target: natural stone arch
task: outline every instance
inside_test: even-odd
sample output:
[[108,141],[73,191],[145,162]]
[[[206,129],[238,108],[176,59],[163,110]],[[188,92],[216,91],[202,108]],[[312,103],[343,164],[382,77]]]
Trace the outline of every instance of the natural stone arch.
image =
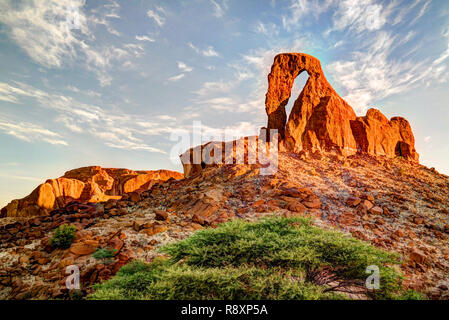
[[285,53],[276,56],[268,78],[268,89],[265,102],[266,108],[266,112],[268,116],[268,129],[277,129],[282,139],[285,137],[285,128],[287,121],[287,116],[285,108],[291,96],[291,92],[295,79],[306,70],[309,76],[308,83],[312,77],[318,77],[322,72],[319,60],[307,54],[295,53]]
[[[344,155],[350,155],[357,152],[357,146],[351,131],[350,120],[355,120],[356,116],[353,110],[335,91],[328,82],[322,70],[320,61],[315,57],[301,53],[284,53],[276,56],[268,78],[269,84],[265,102],[268,119],[268,129],[277,129],[281,138],[281,147],[294,152],[299,152],[305,149],[312,151],[336,151]],[[309,78],[302,91],[296,100],[287,122],[285,107],[290,98],[294,79],[304,71],[308,73]]]

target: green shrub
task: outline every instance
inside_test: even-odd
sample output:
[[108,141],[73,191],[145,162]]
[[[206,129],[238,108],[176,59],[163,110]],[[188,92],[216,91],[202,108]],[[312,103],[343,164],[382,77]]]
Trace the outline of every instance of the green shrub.
[[116,250],[115,249],[103,248],[98,248],[92,255],[95,259],[102,260],[103,264],[108,264],[112,262],[112,257],[113,259]]
[[66,249],[70,247],[73,240],[75,236],[76,230],[75,226],[63,224],[57,228],[54,235],[50,240],[50,245],[54,248],[61,248]]
[[[88,299],[299,299],[303,300],[332,299],[344,299],[349,297],[341,293],[349,289],[357,289],[373,299],[394,299],[405,298],[401,284],[402,278],[391,265],[399,263],[398,256],[378,249],[366,243],[335,231],[326,231],[312,225],[311,220],[300,218],[291,219],[279,218],[272,218],[256,223],[250,223],[239,220],[224,224],[215,229],[202,230],[187,239],[164,247],[162,251],[170,255],[170,259],[156,261],[150,264],[135,262],[123,267],[114,278],[94,287],[94,292]],[[380,290],[365,289],[366,268],[371,265],[379,266],[380,273]]]

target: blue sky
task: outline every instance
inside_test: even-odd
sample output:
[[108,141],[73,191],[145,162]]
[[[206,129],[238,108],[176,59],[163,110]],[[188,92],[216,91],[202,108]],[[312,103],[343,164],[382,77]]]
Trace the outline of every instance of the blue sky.
[[[181,169],[180,164],[170,159],[170,153],[175,142],[170,140],[170,134],[178,129],[191,130],[193,121],[199,121],[211,135],[225,128],[239,134],[253,134],[266,123],[264,104],[268,73],[275,54],[282,52],[306,52],[319,58],[330,83],[362,116],[370,106],[378,108],[389,117],[400,115],[411,121],[422,163],[449,175],[449,87],[448,78],[449,56],[449,2],[445,0],[395,0],[389,1],[319,0],[214,0],[162,1],[0,0],[0,207],[15,198],[25,196],[46,179],[60,176],[69,169],[90,165],[139,169]],[[303,75],[295,83],[293,94],[296,98],[307,78]]]

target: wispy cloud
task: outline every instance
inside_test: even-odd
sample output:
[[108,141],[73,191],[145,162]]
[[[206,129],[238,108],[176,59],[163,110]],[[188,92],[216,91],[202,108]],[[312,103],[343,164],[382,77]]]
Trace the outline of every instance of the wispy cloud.
[[202,96],[203,96],[219,92],[219,93],[223,93],[231,91],[229,90],[236,84],[226,81],[215,81],[213,82],[206,82],[202,84],[201,88],[193,92],[197,95]]
[[181,74],[173,76],[167,79],[167,81],[174,82],[178,81],[185,77],[185,74],[181,73]]
[[188,46],[192,49],[197,53],[202,55],[206,57],[217,57],[219,56],[218,51],[217,53],[213,47],[214,46],[209,46],[205,49],[200,49],[190,42],[189,41]]
[[[135,128],[135,124],[140,118],[140,117],[105,109],[95,105],[82,103],[70,96],[64,95],[57,93],[50,93],[24,83],[16,82],[9,84],[0,82],[0,86],[6,94],[15,98],[18,103],[24,103],[23,97],[34,99],[34,105],[46,109],[51,109],[55,116],[54,118],[55,124],[65,126],[71,133],[85,133],[90,134],[94,137],[102,140],[104,144],[110,147],[123,149],[136,150],[161,153],[161,150],[145,143],[142,135],[149,135],[149,133],[144,133],[140,132]],[[34,141],[37,139],[53,144],[68,144],[59,134],[34,124],[23,123],[17,124],[11,121],[7,121],[3,120],[0,124],[0,131],[14,136],[25,141]],[[156,114],[155,118],[162,120],[167,119],[165,114],[160,119]],[[135,136],[140,134],[142,137]]]
[[[144,51],[136,47],[122,47],[101,44],[97,41],[93,32],[94,27],[98,25],[105,25],[110,33],[120,35],[110,26],[109,19],[119,19],[118,11],[120,7],[115,1],[93,10],[88,15],[83,9],[85,0],[50,0],[46,1],[34,0],[18,3],[11,0],[4,0],[0,9],[0,22],[6,26],[5,31],[15,43],[23,49],[31,59],[47,68],[72,68],[74,63],[79,63],[89,70],[95,73],[101,85],[106,86],[111,84],[112,78],[109,74],[109,70],[113,67],[115,62],[122,61],[133,56],[141,56]],[[67,21],[69,13],[68,8],[77,8],[76,15],[79,29],[73,30],[68,27]]]
[[427,0],[429,1],[425,1],[421,7],[419,12],[418,13],[414,18],[409,24],[410,25],[412,25],[416,23],[420,18],[424,16],[424,15],[427,11],[431,3],[431,0]]
[[38,125],[26,122],[21,122],[9,121],[5,119],[0,118],[0,132],[7,134],[24,141],[29,142],[44,142],[55,145],[68,145],[68,143],[62,139],[61,140],[61,135]]
[[210,0],[210,1],[214,8],[214,15],[219,18],[223,17],[227,11],[228,9],[228,0]]
[[160,27],[161,27],[165,24],[166,20],[166,13],[165,9],[159,6],[158,6],[153,10],[148,10],[147,12],[147,16],[155,21],[156,24]]
[[300,26],[303,17],[310,16],[317,18],[323,13],[328,10],[333,1],[334,0],[292,0],[289,9],[289,14],[282,16],[282,24],[285,30],[289,31]]
[[143,36],[136,35],[135,39],[139,41],[142,41],[155,42],[155,39],[148,37],[150,36],[142,35]]
[[255,26],[254,29],[255,32],[266,36],[271,37],[279,35],[279,27],[275,24],[271,22],[267,23],[264,23],[260,21],[258,21]]
[[112,1],[90,12],[95,13],[89,17],[89,22],[93,24],[100,25],[104,25],[104,26],[108,32],[116,36],[121,36],[121,33],[116,30],[111,24],[110,19],[120,19],[119,10],[120,10],[120,6],[116,1]]
[[376,37],[368,39],[363,43],[366,44],[353,54],[352,59],[336,61],[330,64],[328,68],[334,79],[344,90],[344,98],[360,113],[366,111],[370,104],[375,101],[380,100],[391,95],[407,91],[421,84],[425,84],[429,81],[438,81],[445,79],[444,74],[448,67],[442,63],[449,57],[449,50],[447,55],[444,53],[437,59],[433,61],[425,60],[418,62],[414,62],[410,60],[398,60],[393,57],[392,52],[402,43],[397,38],[387,31],[382,31]]
[[44,179],[39,178],[35,177],[19,175],[11,174],[6,174],[0,173],[0,176],[4,178],[12,179],[17,180],[24,180],[33,182],[37,182],[39,183],[44,181]]
[[181,61],[177,62],[178,68],[183,72],[189,72],[193,71],[193,68],[189,66],[188,66],[183,62],[179,62]]

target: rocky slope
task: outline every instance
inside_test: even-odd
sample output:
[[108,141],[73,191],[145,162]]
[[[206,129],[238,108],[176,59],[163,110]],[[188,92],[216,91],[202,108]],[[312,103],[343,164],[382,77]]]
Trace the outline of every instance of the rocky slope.
[[[449,299],[449,199],[449,177],[419,164],[410,124],[403,118],[386,119],[378,110],[371,109],[365,117],[357,117],[350,106],[333,90],[325,79],[318,60],[304,54],[285,54],[276,57],[269,79],[267,98],[268,127],[279,129],[281,136],[276,172],[269,175],[260,173],[266,168],[259,163],[249,164],[249,154],[261,147],[249,141],[261,142],[256,136],[226,143],[214,142],[188,150],[181,157],[185,173],[185,179],[160,179],[147,185],[136,183],[141,192],[130,192],[133,188],[125,188],[125,179],[109,186],[106,190],[121,190],[123,198],[94,203],[72,202],[65,206],[60,206],[45,216],[30,217],[9,217],[0,220],[0,299],[26,299],[69,298],[69,293],[65,286],[65,266],[76,265],[80,270],[83,293],[88,294],[90,285],[110,278],[123,265],[134,259],[151,262],[158,254],[157,249],[167,243],[187,237],[197,230],[214,226],[232,219],[254,220],[267,216],[309,216],[315,218],[315,224],[323,228],[335,228],[378,246],[397,253],[403,258],[401,268],[409,287],[423,292],[433,299]],[[56,228],[63,224],[73,224],[77,229],[76,238],[69,249],[54,249],[48,244]],[[296,102],[288,121],[285,114],[285,100],[289,98],[293,79],[303,70],[310,74],[309,80]],[[99,248],[112,248],[116,250],[112,263],[104,264],[91,256]],[[225,164],[208,163],[208,158],[224,160]],[[200,163],[192,163],[195,152],[201,154]],[[214,153],[230,147],[231,153]],[[243,154],[236,154],[239,144],[244,150]]]
[[104,168],[96,166],[73,169],[65,173],[62,177],[55,179],[50,179],[40,185],[28,196],[22,199],[14,200],[1,210],[1,217],[10,217],[33,216],[47,215],[51,210],[61,208],[74,200],[82,202],[94,202],[105,201],[112,198],[118,199],[125,193],[148,189],[151,185],[160,180],[164,181],[171,178],[180,179],[184,176],[177,172],[165,170],[151,171],[134,171],[126,169]]
[[[29,218],[7,218],[0,220],[0,298],[67,298],[65,266],[76,264],[80,269],[83,288],[87,291],[90,284],[107,279],[131,259],[150,261],[159,254],[157,250],[163,244],[185,238],[200,228],[211,227],[232,219],[254,220],[268,215],[289,216],[311,216],[315,218],[315,224],[324,228],[337,228],[376,245],[401,254],[403,261],[401,268],[406,276],[406,283],[412,288],[423,291],[433,298],[448,299],[449,245],[449,204],[447,200],[449,189],[449,178],[423,166],[401,159],[375,159],[366,156],[306,158],[290,153],[280,153],[279,158],[279,171],[273,176],[259,175],[260,165],[227,165],[210,167],[184,180],[171,180],[157,183],[134,199],[125,194],[121,200],[111,199],[104,203],[92,204],[73,204],[54,211],[48,216]],[[47,244],[56,227],[65,223],[74,225],[78,230],[75,241],[68,250],[53,249]],[[105,265],[91,256],[100,246],[118,249],[113,263]]]

